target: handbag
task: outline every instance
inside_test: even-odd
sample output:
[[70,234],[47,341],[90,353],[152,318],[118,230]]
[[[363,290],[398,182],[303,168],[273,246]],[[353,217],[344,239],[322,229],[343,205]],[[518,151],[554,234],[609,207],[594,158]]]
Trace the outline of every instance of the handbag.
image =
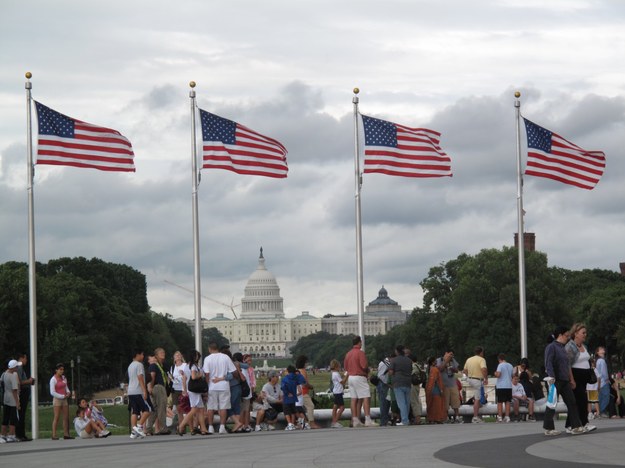
[[194,393],[206,393],[208,390],[208,385],[206,381],[203,377],[201,377],[197,379],[190,379],[187,386],[188,390]]
[[247,381],[245,380],[241,380],[242,398],[246,399],[250,397],[251,395],[251,389]]
[[595,372],[594,368],[591,367],[589,370],[589,374],[588,383],[591,384],[596,384],[598,380]]

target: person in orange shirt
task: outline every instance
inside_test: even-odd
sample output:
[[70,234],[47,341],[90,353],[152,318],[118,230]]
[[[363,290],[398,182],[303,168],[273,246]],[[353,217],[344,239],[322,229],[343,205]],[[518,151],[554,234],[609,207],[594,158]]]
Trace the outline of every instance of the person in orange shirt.
[[360,414],[357,410],[359,402],[362,402],[365,418],[364,426],[370,427],[378,425],[370,419],[370,389],[368,380],[369,368],[367,359],[365,354],[362,350],[362,342],[361,337],[357,336],[353,339],[353,347],[346,355],[344,361],[344,368],[348,375],[348,380],[351,402],[352,425],[354,428],[363,426],[360,420]]

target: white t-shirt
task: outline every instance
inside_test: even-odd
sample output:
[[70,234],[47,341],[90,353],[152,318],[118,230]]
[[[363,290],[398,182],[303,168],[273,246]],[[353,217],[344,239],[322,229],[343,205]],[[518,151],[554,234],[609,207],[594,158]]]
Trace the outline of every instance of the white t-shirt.
[[525,397],[526,395],[524,388],[519,382],[517,385],[513,384],[512,387],[512,396],[515,397]]
[[142,375],[145,383],[145,369],[143,363],[138,361],[133,360],[128,368],[128,372],[129,380],[127,392],[128,395],[143,395],[143,390],[139,382],[139,375]]
[[214,378],[221,378],[226,379],[228,372],[235,372],[236,368],[228,355],[221,353],[211,353],[204,359],[203,370],[209,377],[209,391],[228,391],[230,387],[228,380],[223,380],[216,383],[212,382]]
[[75,417],[74,421],[74,427],[76,431],[76,433],[80,436],[81,431],[85,429],[89,423],[89,419],[85,417],[81,418],[79,417]]
[[183,379],[182,374],[187,374],[187,382],[190,376],[189,368],[187,363],[183,363],[178,366],[173,366],[173,372],[172,376],[173,382],[173,389],[177,391],[183,391],[182,383]]
[[333,394],[340,394],[344,393],[344,387],[341,382],[342,378],[339,372],[337,371],[333,371],[331,377],[333,386],[332,390]]
[[578,355],[577,360],[573,363],[571,367],[581,369],[589,369],[590,367],[589,358],[590,360],[590,355],[586,347],[585,347],[583,352],[580,352]]

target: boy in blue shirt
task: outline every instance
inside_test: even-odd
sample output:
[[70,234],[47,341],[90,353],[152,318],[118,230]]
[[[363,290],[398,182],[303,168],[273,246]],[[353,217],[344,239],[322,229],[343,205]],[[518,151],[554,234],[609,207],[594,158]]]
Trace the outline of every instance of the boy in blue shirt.
[[296,368],[292,365],[287,366],[287,375],[281,380],[281,387],[283,394],[283,411],[288,424],[285,430],[291,431],[296,429],[295,423],[296,413],[297,391],[298,386],[306,384],[306,379],[300,374],[296,373]]

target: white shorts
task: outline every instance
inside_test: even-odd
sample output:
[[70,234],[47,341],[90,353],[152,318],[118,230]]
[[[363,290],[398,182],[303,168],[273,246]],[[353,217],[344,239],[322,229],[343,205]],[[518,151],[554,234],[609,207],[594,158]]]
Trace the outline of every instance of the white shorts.
[[229,389],[227,390],[217,391],[213,390],[209,391],[208,395],[207,410],[226,410],[231,408],[230,391]]
[[370,389],[368,381],[366,377],[362,376],[349,376],[348,381],[350,397],[354,399],[370,398]]

